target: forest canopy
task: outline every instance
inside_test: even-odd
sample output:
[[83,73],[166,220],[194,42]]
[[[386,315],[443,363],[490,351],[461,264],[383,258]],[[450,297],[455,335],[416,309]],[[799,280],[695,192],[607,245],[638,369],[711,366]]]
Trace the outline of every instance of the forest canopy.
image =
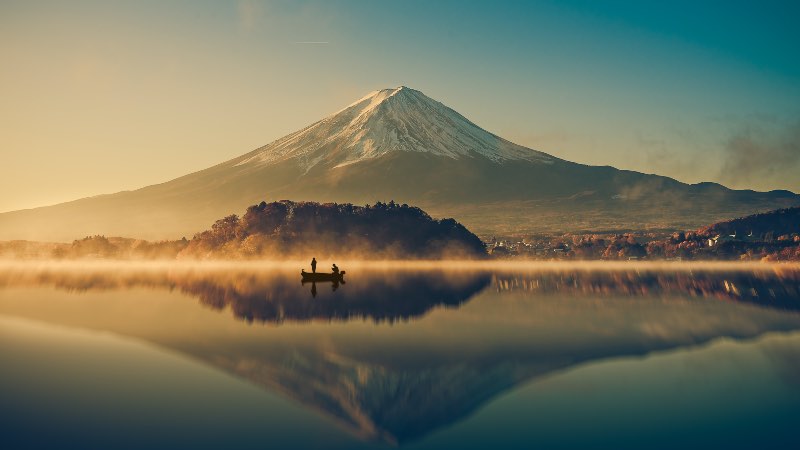
[[296,202],[283,200],[250,206],[242,217],[231,215],[216,221],[209,230],[196,234],[179,256],[183,258],[265,258],[278,256],[380,259],[408,258],[412,259],[454,257],[478,258],[486,256],[485,246],[479,238],[453,219],[435,219],[419,208],[394,202],[357,206],[347,203]]

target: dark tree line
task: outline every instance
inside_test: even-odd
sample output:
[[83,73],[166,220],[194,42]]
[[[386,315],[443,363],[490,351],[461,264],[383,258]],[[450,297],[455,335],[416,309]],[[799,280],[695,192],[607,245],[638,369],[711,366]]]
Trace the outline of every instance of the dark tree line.
[[195,235],[182,256],[203,257],[267,257],[271,255],[292,255],[305,257],[311,254],[368,258],[418,258],[452,256],[483,257],[486,253],[482,241],[453,219],[435,220],[419,208],[392,202],[361,206],[346,204],[284,201],[251,205],[241,218],[235,215],[228,216],[215,222],[210,229]]
[[676,258],[700,260],[762,260],[773,261],[800,260],[800,206],[768,212],[717,223],[692,231],[680,231],[658,237],[650,233],[642,233],[577,235],[543,236],[527,240],[527,245],[499,252],[493,247],[492,254],[501,257],[528,257],[544,259],[664,259]]

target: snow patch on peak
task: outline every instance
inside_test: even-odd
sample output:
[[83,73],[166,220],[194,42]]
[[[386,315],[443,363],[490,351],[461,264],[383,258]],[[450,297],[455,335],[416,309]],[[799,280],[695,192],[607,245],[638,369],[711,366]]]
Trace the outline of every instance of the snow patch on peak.
[[374,91],[339,111],[303,129],[275,141],[248,154],[237,160],[236,165],[269,164],[294,158],[306,171],[318,164],[333,168],[349,165],[397,151],[426,153],[456,159],[464,157],[482,156],[496,162],[511,160],[535,161],[547,164],[553,163],[557,159],[547,154],[514,144],[482,129],[455,111],[415,90],[404,86]]
[[386,100],[390,98],[407,87],[401,86],[396,88],[384,89],[373,91],[355,102],[327,117],[323,121],[334,116],[336,116],[350,110],[356,109],[360,111],[359,115],[369,112]]
[[394,95],[402,89],[409,89],[404,86],[402,86],[395,88],[391,88],[376,90],[369,93],[363,97],[348,105],[344,108],[332,114],[328,117],[334,116],[352,108],[361,106],[362,107],[368,109],[375,106],[384,100]]

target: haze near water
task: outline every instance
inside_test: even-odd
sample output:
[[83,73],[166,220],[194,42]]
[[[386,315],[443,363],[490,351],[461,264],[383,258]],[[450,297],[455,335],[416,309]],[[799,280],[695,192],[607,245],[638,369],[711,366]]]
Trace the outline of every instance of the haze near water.
[[166,264],[61,264],[11,263],[0,271],[0,385],[2,432],[13,447],[164,448],[177,446],[218,447],[381,448],[394,444],[409,448],[566,447],[689,447],[776,448],[792,443],[796,408],[800,403],[800,271],[790,266],[685,266],[623,265],[602,269],[598,266],[475,265],[450,270],[445,266],[400,264],[398,268],[340,263],[347,272],[344,284],[301,284],[296,265]]

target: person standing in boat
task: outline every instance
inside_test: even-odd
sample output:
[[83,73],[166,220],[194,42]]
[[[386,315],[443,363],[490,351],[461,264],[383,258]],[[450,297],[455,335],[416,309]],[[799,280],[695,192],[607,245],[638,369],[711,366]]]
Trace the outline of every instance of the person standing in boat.
[[316,257],[312,257],[311,265],[312,271],[312,273],[315,273],[316,271],[317,262],[315,258]]

